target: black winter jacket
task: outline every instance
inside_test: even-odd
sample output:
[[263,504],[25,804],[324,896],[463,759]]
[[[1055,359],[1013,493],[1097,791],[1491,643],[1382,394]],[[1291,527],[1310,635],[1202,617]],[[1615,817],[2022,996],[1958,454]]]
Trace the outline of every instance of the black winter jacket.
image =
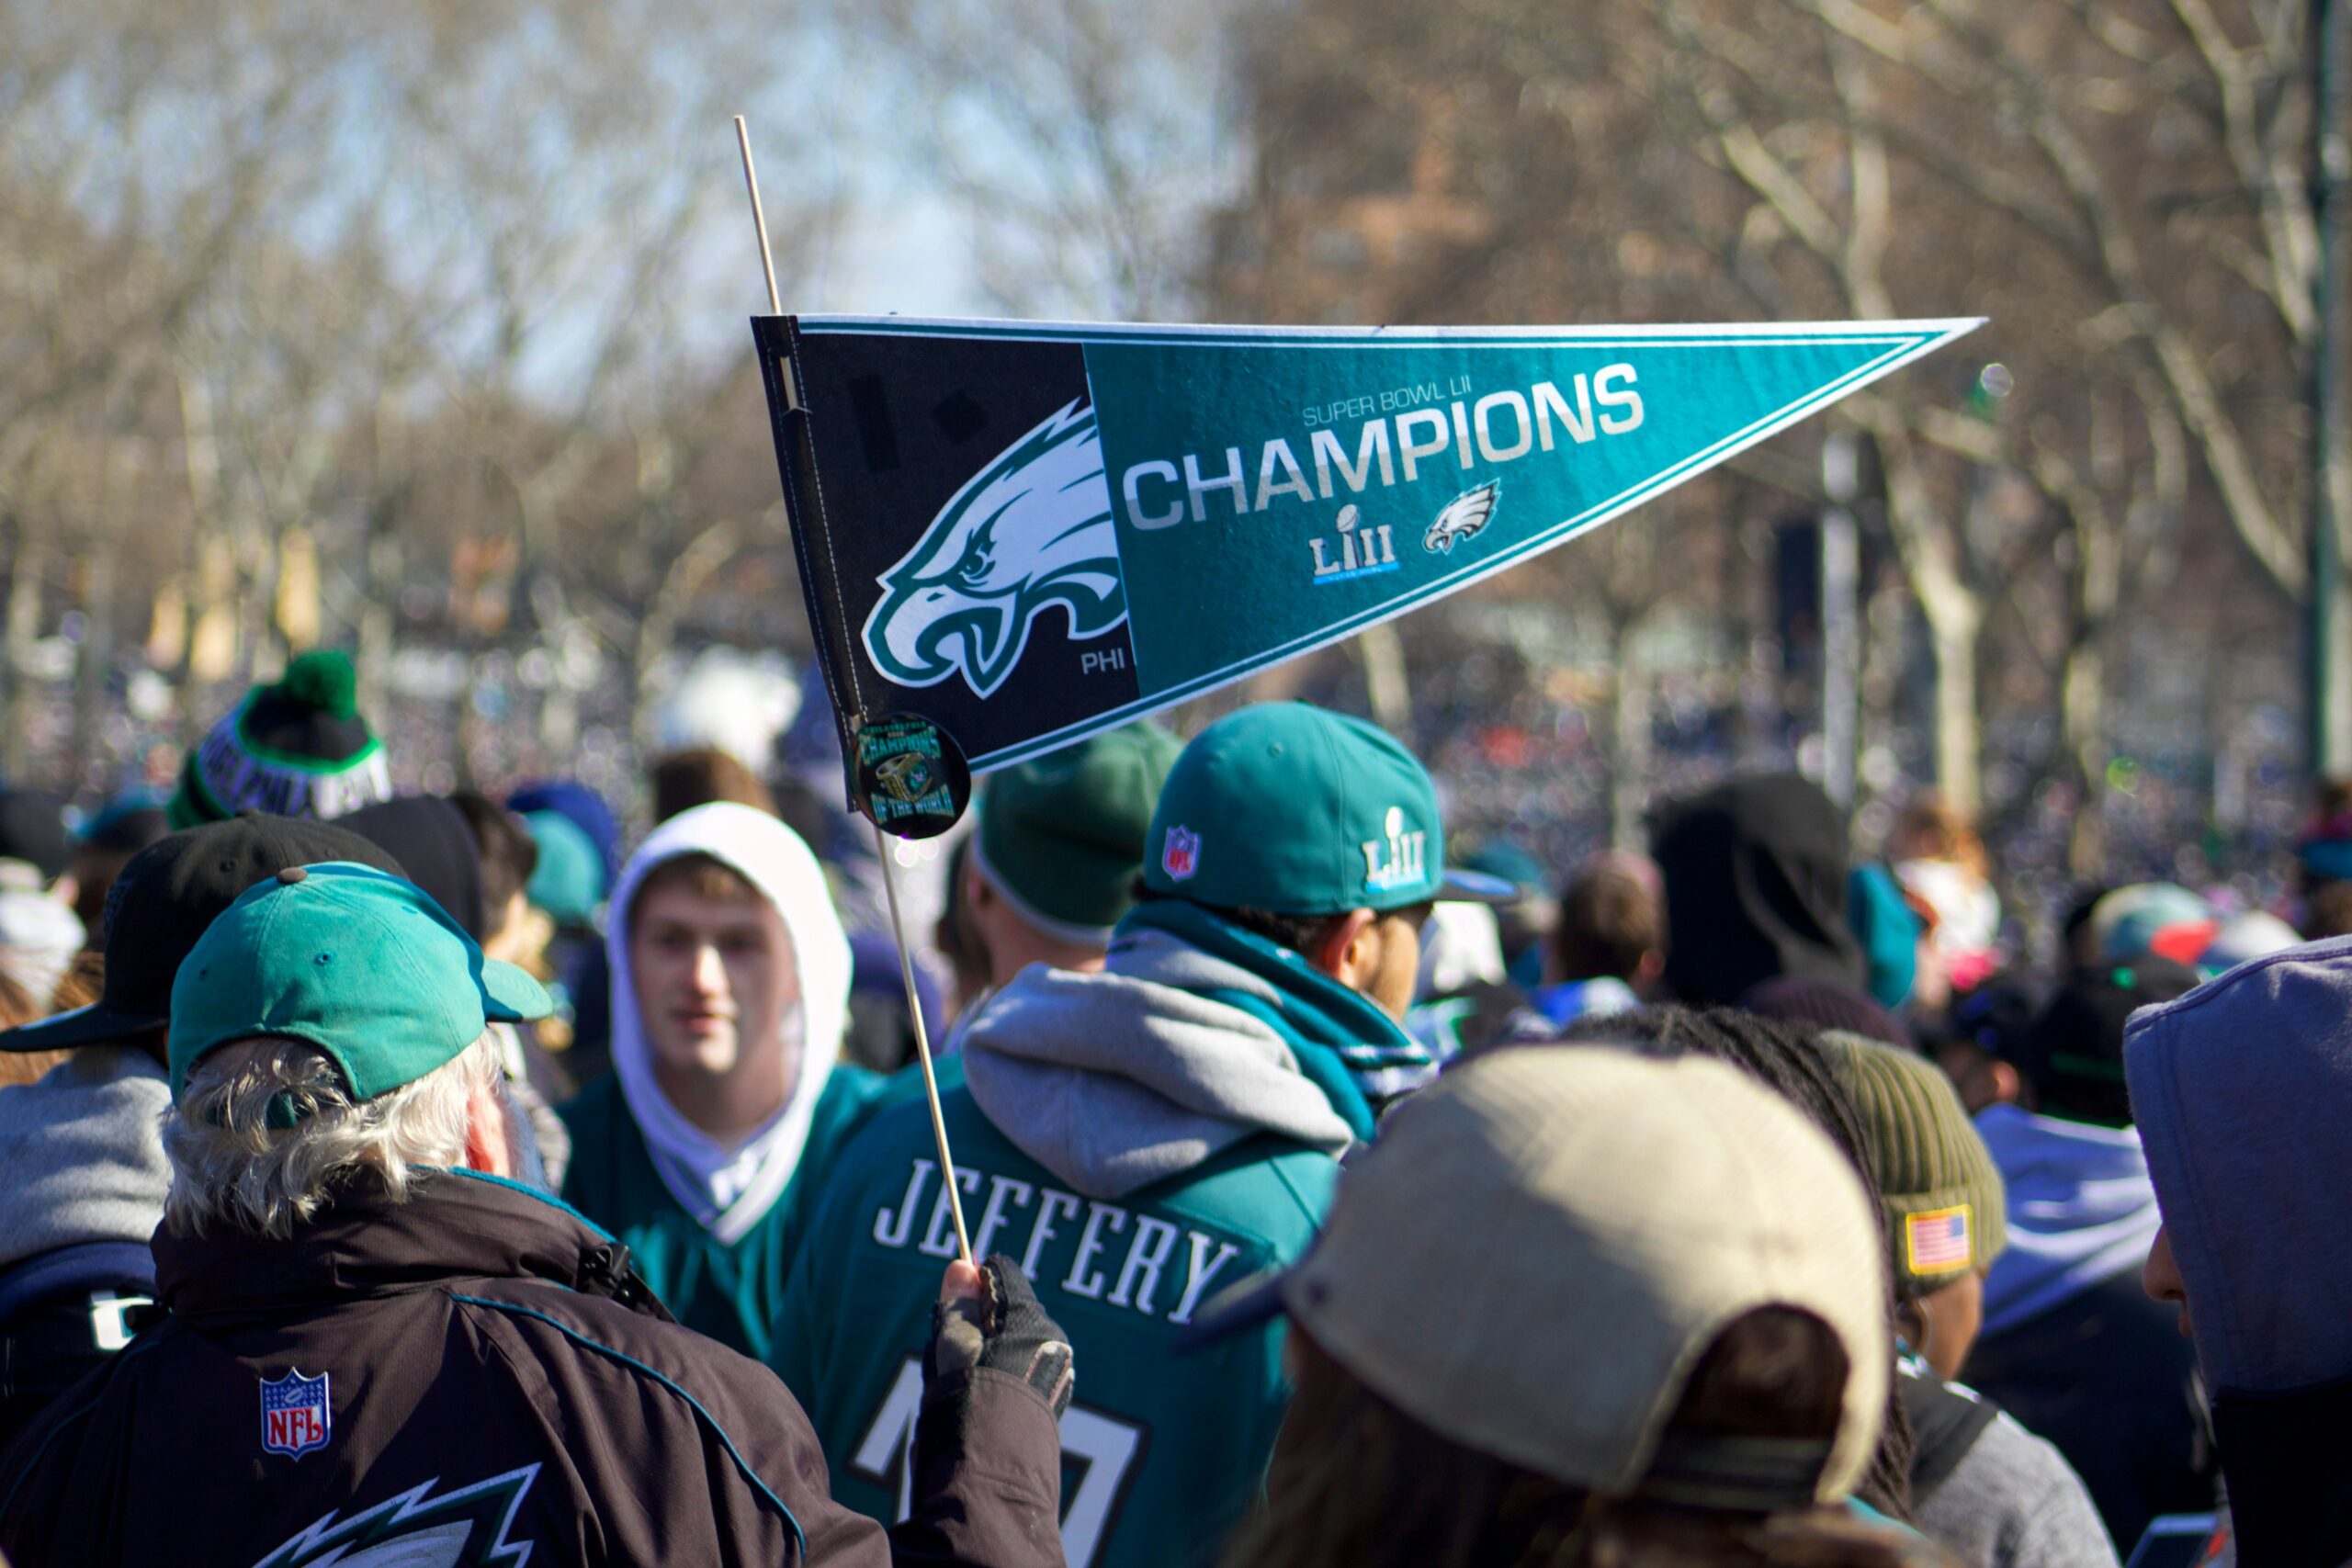
[[425,1177],[402,1204],[351,1194],[286,1243],[239,1235],[154,1238],[160,1295],[172,1315],[68,1393],[0,1456],[0,1551],[19,1568],[175,1563],[189,1568],[300,1568],[303,1563],[589,1564],[972,1564],[981,1568],[1058,1568],[1059,1435],[1049,1407],[1023,1382],[982,1369],[926,1390],[913,1461],[911,1517],[890,1531],[831,1502],[826,1464],[805,1415],[769,1370],[675,1325],[627,1266],[625,1249],[567,1209],[517,1186],[462,1172]]

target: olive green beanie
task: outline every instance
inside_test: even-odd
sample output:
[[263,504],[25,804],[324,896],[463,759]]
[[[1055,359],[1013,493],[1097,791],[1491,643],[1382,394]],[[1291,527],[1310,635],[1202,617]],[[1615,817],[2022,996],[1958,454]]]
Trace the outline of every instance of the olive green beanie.
[[978,823],[972,848],[978,872],[1035,928],[1061,941],[1107,946],[1114,926],[1130,909],[1156,803],[1182,746],[1159,725],[1142,720],[992,774],[981,785],[975,802]]
[[1865,1152],[1881,1191],[1898,1294],[1908,1300],[1928,1294],[1992,1263],[2006,1244],[2005,1188],[1987,1147],[1967,1115],[1951,1083],[1936,1066],[1919,1055],[1842,1031],[1826,1031],[1815,1038],[1831,1074],[1854,1105],[1863,1128]]

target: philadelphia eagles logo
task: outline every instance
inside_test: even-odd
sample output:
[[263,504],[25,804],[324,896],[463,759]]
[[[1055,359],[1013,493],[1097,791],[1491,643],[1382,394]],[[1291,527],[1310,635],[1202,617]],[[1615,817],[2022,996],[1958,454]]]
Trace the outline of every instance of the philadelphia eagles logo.
[[533,1543],[507,1539],[515,1516],[540,1467],[535,1463],[438,1496],[431,1495],[438,1482],[427,1482],[337,1524],[332,1512],[278,1547],[254,1568],[526,1568]]
[[865,646],[878,670],[903,686],[930,687],[959,672],[978,697],[990,697],[1019,662],[1035,619],[1054,604],[1066,608],[1072,640],[1101,636],[1127,619],[1110,499],[1093,411],[1071,402],[1005,450],[957,491],[911,549],[877,581],[886,591],[863,627]]
[[1423,541],[1426,551],[1450,554],[1456,543],[1467,541],[1485,529],[1496,507],[1498,496],[1498,481],[1490,481],[1462,493],[1445,506],[1432,523]]

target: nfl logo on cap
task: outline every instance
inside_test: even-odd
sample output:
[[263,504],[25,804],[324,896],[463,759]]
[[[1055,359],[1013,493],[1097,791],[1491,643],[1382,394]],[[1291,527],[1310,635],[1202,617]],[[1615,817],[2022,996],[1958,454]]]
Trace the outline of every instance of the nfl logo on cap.
[[263,1445],[266,1450],[297,1458],[326,1445],[332,1429],[328,1373],[308,1378],[291,1369],[286,1376],[262,1382],[260,1389]]
[[1162,859],[1163,869],[1170,879],[1181,881],[1191,877],[1197,872],[1201,838],[1181,825],[1171,825],[1166,836]]

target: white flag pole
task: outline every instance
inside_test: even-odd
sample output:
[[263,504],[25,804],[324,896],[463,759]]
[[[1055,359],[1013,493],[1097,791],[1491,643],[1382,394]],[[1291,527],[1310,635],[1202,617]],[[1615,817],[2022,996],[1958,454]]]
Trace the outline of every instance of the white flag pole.
[[757,233],[772,315],[783,315],[771,247],[756,179],[745,118],[738,114],[733,119]]
[[875,823],[876,847],[882,863],[885,890],[899,953],[908,1008],[913,1027],[916,1047],[961,1257],[967,1263],[976,1263],[967,1233],[954,1163],[952,1159],[924,1019],[916,987],[910,953],[900,914],[896,882],[894,846]]
[[[881,861],[887,902],[899,954],[902,979],[943,1174],[957,1239],[959,1256],[967,1264],[976,1264],[967,1234],[931,1052],[896,886],[896,865],[891,844],[876,822],[873,826],[877,853]],[[744,117],[738,115],[733,120],[758,238],[772,315],[784,314]],[[795,380],[787,366],[785,382],[788,407],[799,407]]]

